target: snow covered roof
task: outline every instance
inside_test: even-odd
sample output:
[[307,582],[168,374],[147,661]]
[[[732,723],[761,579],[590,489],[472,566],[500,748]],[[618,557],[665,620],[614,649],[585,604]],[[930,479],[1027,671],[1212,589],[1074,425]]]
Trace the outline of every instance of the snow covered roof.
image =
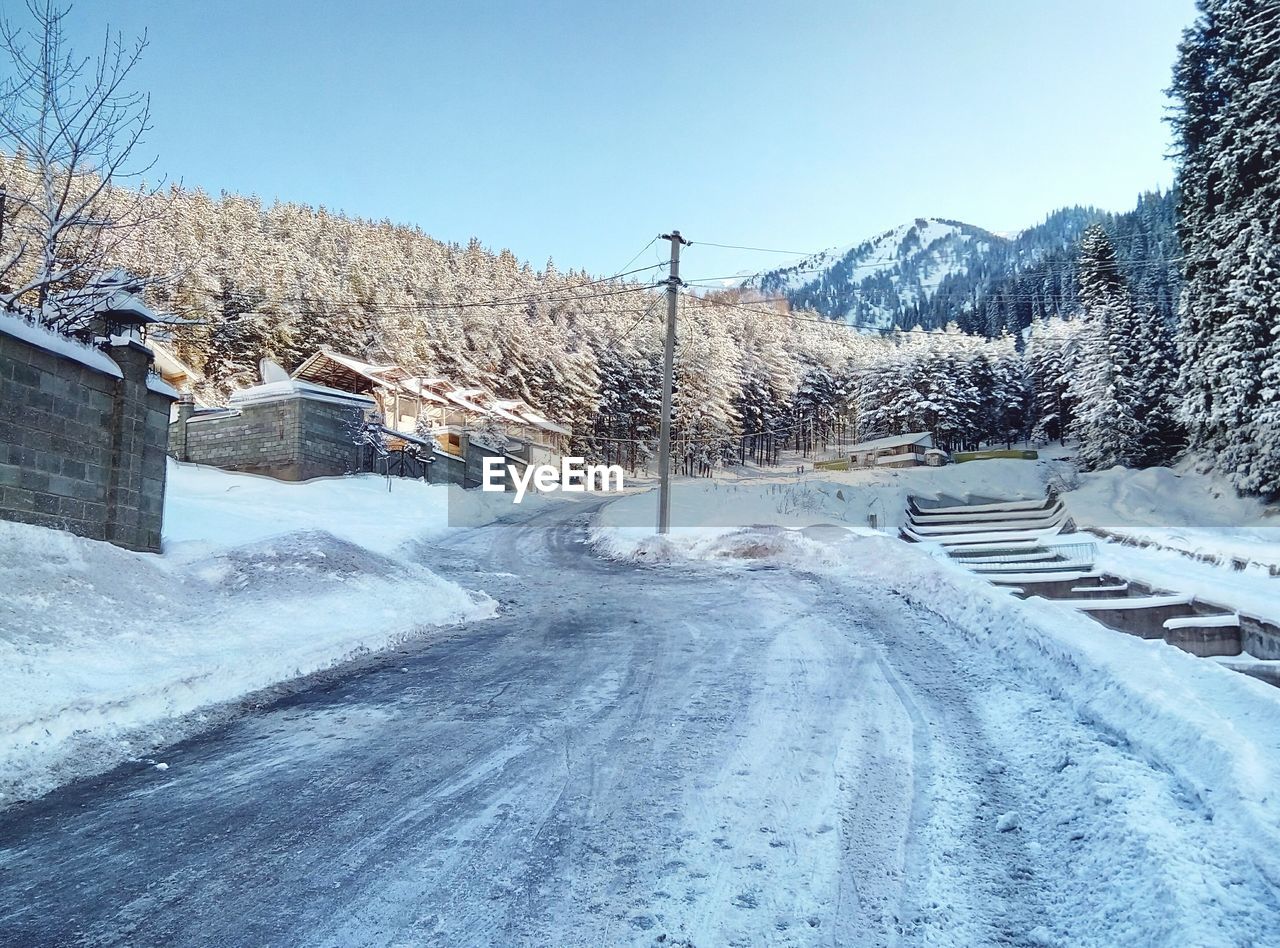
[[916,444],[920,442],[931,438],[931,434],[927,432],[918,432],[910,434],[886,437],[856,444],[847,449],[851,453],[860,453]]
[[176,400],[180,397],[180,393],[174,388],[166,382],[160,376],[149,374],[146,380],[146,386],[149,391],[169,397]]
[[151,323],[160,321],[160,317],[136,294],[125,290],[115,290],[100,300],[94,307],[94,312],[100,314],[109,313],[115,317],[128,316],[138,323]]
[[543,417],[523,401],[516,399],[491,400],[489,406],[491,411],[498,416],[522,425],[530,425],[552,433],[566,435],[572,435],[570,430]]
[[519,400],[494,400],[489,403],[488,407],[493,414],[512,422],[523,425],[530,423],[524,418],[517,414],[523,406]]
[[432,384],[440,384],[440,380],[426,380],[418,378],[407,378],[400,383],[402,387],[406,389],[415,396],[425,400],[444,404],[448,401],[442,394],[432,388]]
[[179,358],[165,345],[154,339],[148,339],[146,345],[151,349],[154,356],[156,368],[163,374],[173,376],[184,376],[194,381],[199,381],[203,379],[203,374],[189,365]]
[[366,396],[324,386],[295,378],[285,381],[280,381],[254,386],[234,392],[228,400],[229,406],[233,408],[251,404],[291,397],[301,397],[317,401],[325,401],[351,405],[367,409],[375,407],[374,401]]
[[495,399],[481,387],[460,385],[442,378],[413,377],[399,365],[370,363],[325,347],[310,355],[292,374],[293,378],[343,391],[398,390],[425,400],[440,404],[453,405],[475,414],[495,416],[513,424],[530,425],[552,433],[570,435],[569,430],[543,417],[522,401],[513,399]]
[[481,414],[492,414],[488,409],[472,401],[475,397],[485,394],[482,388],[467,388],[465,389],[456,389],[445,393],[445,397],[450,401],[463,408]]
[[392,363],[375,364],[323,347],[305,360],[292,374],[294,378],[349,391],[380,389],[393,391],[398,390],[409,395],[440,404],[448,404],[449,399],[437,388],[454,385],[442,379],[413,377],[405,368]]

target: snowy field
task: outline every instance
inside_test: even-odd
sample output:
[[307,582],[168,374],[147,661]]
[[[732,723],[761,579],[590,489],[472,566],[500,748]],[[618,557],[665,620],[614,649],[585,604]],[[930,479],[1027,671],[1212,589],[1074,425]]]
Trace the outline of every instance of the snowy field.
[[1241,497],[1223,479],[1196,472],[1193,465],[1184,464],[1175,469],[1153,468],[1137,471],[1117,468],[1068,479],[1073,488],[1065,497],[1078,526],[1099,529],[1123,538],[1224,562],[1236,560],[1261,568],[1280,567],[1280,510],[1251,497]]
[[0,522],[0,788],[0,806],[38,794],[67,779],[140,756],[205,722],[187,715],[439,626],[493,615],[492,599],[441,578],[415,562],[415,546],[445,532],[448,488],[398,480],[389,493],[384,478],[358,477],[290,484],[189,465],[172,464],[166,510],[164,555],[138,554],[40,527]]

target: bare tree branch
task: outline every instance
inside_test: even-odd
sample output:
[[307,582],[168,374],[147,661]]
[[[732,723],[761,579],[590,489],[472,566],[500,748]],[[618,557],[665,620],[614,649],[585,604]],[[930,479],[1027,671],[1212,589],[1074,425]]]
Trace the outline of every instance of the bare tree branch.
[[[15,193],[5,190],[7,207],[0,216],[0,306],[28,311],[39,322],[65,332],[77,330],[94,308],[86,293],[100,275],[119,263],[120,246],[137,227],[162,215],[171,201],[161,196],[164,180],[130,190],[122,182],[145,178],[155,166],[155,160],[137,162],[136,153],[152,126],[149,94],[129,89],[129,79],[148,46],[145,34],[131,44],[108,28],[96,57],[78,57],[67,47],[65,23],[71,8],[48,0],[26,0],[30,24],[25,30],[7,18],[0,18],[0,58],[9,60],[8,76],[0,84],[0,148],[15,156],[31,181],[29,189]],[[140,286],[166,282],[164,275],[141,279]]]

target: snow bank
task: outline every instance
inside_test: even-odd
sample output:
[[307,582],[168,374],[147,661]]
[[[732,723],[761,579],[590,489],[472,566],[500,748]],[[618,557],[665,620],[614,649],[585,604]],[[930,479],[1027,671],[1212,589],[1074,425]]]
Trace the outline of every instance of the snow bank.
[[448,509],[452,492],[462,490],[405,479],[368,476],[323,478],[301,483],[289,483],[262,476],[231,473],[204,465],[170,463],[165,507],[164,558],[185,561],[223,548],[297,531],[319,529],[371,551],[391,555],[407,543],[442,534],[448,529]]
[[188,465],[170,467],[164,556],[133,553],[45,528],[0,522],[0,736],[0,805],[47,791],[61,782],[143,754],[189,729],[185,715],[332,665],[354,654],[387,647],[428,627],[491,616],[495,605],[487,596],[466,591],[413,562],[412,545],[445,530],[447,488],[397,480],[389,493],[385,479],[370,476],[291,484]]
[[[1176,591],[1280,625],[1280,579],[1259,568],[1237,571],[1188,557],[1171,549],[1146,548],[1140,549],[1113,542],[1099,543],[1096,564],[1098,570],[1141,582],[1154,588]],[[1259,555],[1280,559],[1280,552],[1263,548]]]

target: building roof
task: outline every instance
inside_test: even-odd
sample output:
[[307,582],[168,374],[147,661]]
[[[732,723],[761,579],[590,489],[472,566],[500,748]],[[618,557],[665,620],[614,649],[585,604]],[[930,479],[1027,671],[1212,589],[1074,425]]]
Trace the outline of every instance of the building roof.
[[379,385],[395,384],[398,380],[385,378],[387,373],[400,368],[391,364],[383,365],[372,364],[334,351],[326,347],[320,349],[305,360],[292,374],[294,378],[346,391],[360,391]]
[[445,393],[445,397],[451,402],[465,409],[481,414],[492,414],[489,410],[473,401],[475,397],[484,394],[483,390],[478,388],[464,388],[450,391]]
[[164,344],[154,338],[150,338],[145,342],[154,354],[156,367],[162,374],[174,376],[184,376],[193,381],[202,381],[204,377],[202,373],[186,363]]
[[522,425],[528,424],[527,420],[520,416],[519,411],[523,403],[518,400],[493,399],[488,406],[492,413],[507,420]]
[[233,392],[228,401],[229,407],[236,408],[249,404],[286,398],[299,397],[317,401],[324,401],[357,406],[363,409],[374,408],[374,401],[366,396],[324,386],[294,378],[284,381],[272,382],[250,387]]
[[916,433],[886,437],[859,443],[852,446],[848,449],[849,453],[861,453],[917,444],[932,437],[928,431]]
[[439,404],[453,405],[475,414],[496,416],[512,423],[533,426],[554,434],[571,435],[570,430],[544,417],[521,400],[497,399],[481,387],[467,387],[444,379],[415,377],[402,367],[392,364],[373,364],[325,347],[310,355],[292,374],[293,378],[347,392],[363,392],[379,389],[402,392]]
[[555,423],[536,414],[530,409],[526,409],[520,413],[524,419],[535,426],[551,432],[568,436],[572,434],[571,430]]

